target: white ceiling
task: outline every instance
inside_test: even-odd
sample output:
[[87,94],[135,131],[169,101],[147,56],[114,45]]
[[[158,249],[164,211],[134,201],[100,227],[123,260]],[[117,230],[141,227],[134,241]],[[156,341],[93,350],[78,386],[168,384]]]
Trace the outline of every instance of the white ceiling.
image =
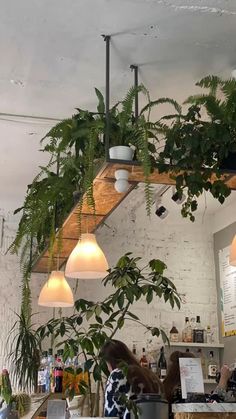
[[[138,64],[140,69],[140,79],[150,90],[152,97],[171,96],[181,101],[193,91],[194,82],[203,76],[212,73],[228,76],[236,65],[235,41],[236,35],[236,0],[49,0],[0,0],[0,52],[1,56],[0,77],[0,112],[62,118],[72,114],[75,106],[94,108],[96,101],[93,89],[96,86],[104,92],[104,60],[105,46],[101,36],[103,33],[112,35],[111,56],[111,93],[113,102],[121,98],[134,79],[129,69],[130,64]],[[11,209],[20,204],[23,198],[26,186],[37,171],[37,166],[46,159],[38,152],[39,140],[48,129],[50,124],[9,122],[0,120],[0,208]]]

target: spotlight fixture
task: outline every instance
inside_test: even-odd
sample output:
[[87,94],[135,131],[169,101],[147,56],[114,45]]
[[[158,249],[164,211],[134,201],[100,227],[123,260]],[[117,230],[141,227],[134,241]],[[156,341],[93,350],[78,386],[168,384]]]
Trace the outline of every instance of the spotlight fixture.
[[114,185],[117,192],[119,193],[123,193],[127,192],[129,188],[129,184],[128,179],[129,173],[127,170],[123,169],[120,169],[115,171],[115,176],[116,180],[115,185]]
[[165,207],[161,205],[162,206],[157,207],[156,211],[155,212],[155,213],[159,218],[164,219],[168,216],[169,212]]
[[179,205],[183,203],[184,202],[186,198],[185,194],[182,194],[181,198],[179,194],[177,191],[172,195],[171,199],[175,202],[175,203]]

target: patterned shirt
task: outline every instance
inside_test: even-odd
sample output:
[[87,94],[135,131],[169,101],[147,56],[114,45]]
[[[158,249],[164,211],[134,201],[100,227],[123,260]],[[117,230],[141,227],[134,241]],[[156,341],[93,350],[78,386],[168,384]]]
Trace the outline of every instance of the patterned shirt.
[[120,397],[123,393],[128,399],[135,398],[135,394],[132,391],[130,385],[127,381],[127,379],[121,369],[116,369],[111,372],[106,385],[105,396],[105,402],[104,417],[118,417],[122,419],[130,419],[130,414],[124,405],[124,403],[120,401]]

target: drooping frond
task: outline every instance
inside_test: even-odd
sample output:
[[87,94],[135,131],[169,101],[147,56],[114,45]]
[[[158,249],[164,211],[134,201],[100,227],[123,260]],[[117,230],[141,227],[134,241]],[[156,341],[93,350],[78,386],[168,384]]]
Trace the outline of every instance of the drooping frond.
[[161,98],[154,101],[150,101],[147,105],[143,107],[140,113],[141,114],[142,114],[147,111],[159,105],[164,104],[169,104],[173,106],[179,115],[181,114],[182,110],[181,106],[178,103],[178,102],[173,99],[167,98]]

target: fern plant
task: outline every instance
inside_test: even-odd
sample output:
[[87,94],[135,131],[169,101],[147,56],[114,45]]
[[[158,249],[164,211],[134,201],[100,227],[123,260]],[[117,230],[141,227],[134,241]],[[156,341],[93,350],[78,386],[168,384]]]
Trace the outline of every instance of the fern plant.
[[223,169],[226,173],[232,167],[227,167],[227,160],[230,154],[236,152],[236,80],[223,80],[215,76],[208,76],[196,84],[205,89],[209,89],[209,93],[205,93],[201,95],[190,96],[186,101],[190,106],[185,114],[177,114],[168,116],[163,119],[171,120],[171,125],[165,124],[162,126],[165,137],[165,143],[164,148],[157,161],[157,165],[160,171],[169,171],[171,163],[173,173],[179,198],[183,197],[183,191],[187,191],[187,198],[182,207],[182,216],[189,217],[191,221],[195,220],[194,212],[197,208],[197,198],[205,191],[207,191],[222,204],[229,195],[231,191],[229,187],[225,184],[225,177],[222,175]]

